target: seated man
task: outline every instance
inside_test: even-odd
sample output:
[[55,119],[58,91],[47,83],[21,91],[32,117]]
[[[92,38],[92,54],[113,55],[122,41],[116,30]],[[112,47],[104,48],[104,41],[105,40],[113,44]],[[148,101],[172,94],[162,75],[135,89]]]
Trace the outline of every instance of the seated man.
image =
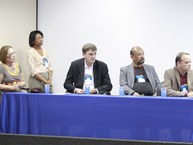
[[175,61],[175,65],[177,65],[173,68],[169,69],[165,71],[164,78],[163,87],[166,87],[167,89],[167,96],[183,96],[181,97],[188,96],[193,96],[193,70],[191,70],[191,59],[189,54],[184,52],[180,52],[176,57]]
[[[96,55],[97,49],[95,45],[90,43],[88,43],[83,46],[82,51],[83,58],[76,60],[72,62],[67,74],[66,79],[64,83],[64,87],[67,91],[71,93],[84,94],[84,93],[91,94],[107,94],[111,92],[112,86],[108,71],[107,65],[103,62],[95,59]],[[86,88],[89,87],[89,92],[85,92],[85,88]]]
[[130,51],[130,55],[132,60],[132,64],[129,65],[121,68],[120,71],[120,87],[121,85],[124,89],[124,93],[127,95],[132,95],[137,96],[144,95],[148,96],[157,95],[156,92],[157,94],[158,87],[160,87],[160,82],[157,74],[153,66],[152,66],[145,64],[144,63],[144,53],[143,49],[138,46],[134,46]]

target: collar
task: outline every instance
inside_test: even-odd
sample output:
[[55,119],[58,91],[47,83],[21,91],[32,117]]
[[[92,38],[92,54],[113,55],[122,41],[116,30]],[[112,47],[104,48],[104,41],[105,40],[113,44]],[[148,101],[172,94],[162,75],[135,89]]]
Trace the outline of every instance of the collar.
[[84,59],[84,63],[85,69],[93,69],[93,66],[94,64],[91,65],[91,67],[88,67]]
[[178,72],[181,78],[182,77],[186,77],[188,73],[187,71],[184,76],[181,74],[177,67],[175,67]]

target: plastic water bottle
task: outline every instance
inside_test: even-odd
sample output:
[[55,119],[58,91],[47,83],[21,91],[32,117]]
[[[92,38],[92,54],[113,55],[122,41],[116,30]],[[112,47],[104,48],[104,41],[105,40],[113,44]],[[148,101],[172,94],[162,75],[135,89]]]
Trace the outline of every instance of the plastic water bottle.
[[122,86],[120,86],[119,90],[119,94],[120,96],[124,96],[125,95],[124,92],[124,87]]
[[161,87],[161,97],[166,97],[167,93],[167,91],[166,87]]
[[90,94],[90,87],[91,86],[87,85],[85,87],[85,94]]
[[46,93],[50,93],[50,85],[49,84],[45,84],[44,87],[44,92]]

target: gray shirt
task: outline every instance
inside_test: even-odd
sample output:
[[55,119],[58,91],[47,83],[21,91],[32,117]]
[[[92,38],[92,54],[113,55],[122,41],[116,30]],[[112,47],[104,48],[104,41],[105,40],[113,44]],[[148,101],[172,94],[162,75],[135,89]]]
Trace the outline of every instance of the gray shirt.
[[21,72],[22,72],[20,67],[16,62],[16,69],[14,73],[13,74],[9,73],[8,69],[6,69],[6,67],[2,64],[0,64],[0,74],[3,75],[3,79],[1,83],[3,84],[7,84],[8,86],[9,83],[13,83],[16,82],[21,81]]

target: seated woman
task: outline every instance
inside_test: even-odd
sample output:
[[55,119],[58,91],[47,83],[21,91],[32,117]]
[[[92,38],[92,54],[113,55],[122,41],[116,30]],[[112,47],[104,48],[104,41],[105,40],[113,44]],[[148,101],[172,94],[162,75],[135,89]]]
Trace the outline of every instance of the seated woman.
[[10,46],[3,46],[0,51],[0,59],[1,63],[0,64],[0,91],[4,92],[5,91],[21,91],[21,88],[25,86],[25,83],[21,68],[17,62],[15,62],[16,57],[16,53],[12,47]]

